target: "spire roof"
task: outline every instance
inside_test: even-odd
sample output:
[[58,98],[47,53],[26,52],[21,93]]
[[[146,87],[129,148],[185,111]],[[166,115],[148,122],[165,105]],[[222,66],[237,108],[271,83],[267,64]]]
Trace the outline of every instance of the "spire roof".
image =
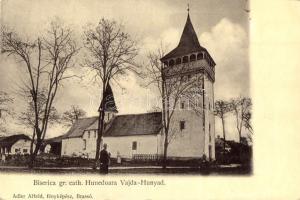
[[[100,106],[103,102],[103,99],[104,99],[104,107],[103,105],[104,111],[113,112],[118,112],[114,98],[113,92],[111,87],[109,83],[108,83],[104,96],[105,97],[102,99]],[[99,112],[101,108],[101,106],[99,108]]]
[[204,50],[206,49],[202,47],[201,46],[198,39],[198,38],[191,22],[189,14],[188,14],[185,26],[184,27],[179,43],[177,47],[163,57],[161,60],[165,60],[170,58],[185,55],[194,52]]

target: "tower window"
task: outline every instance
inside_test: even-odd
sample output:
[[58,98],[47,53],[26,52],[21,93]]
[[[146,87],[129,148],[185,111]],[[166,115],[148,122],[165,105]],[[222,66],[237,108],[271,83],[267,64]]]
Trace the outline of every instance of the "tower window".
[[137,142],[135,141],[133,142],[132,143],[132,150],[137,150]]
[[190,57],[190,61],[195,61],[196,59],[196,57],[193,53]]
[[94,138],[98,137],[97,136],[97,131],[95,129],[94,134]]
[[87,150],[86,149],[87,144],[85,138],[83,141],[83,150]]
[[211,142],[211,125],[209,123],[209,142]]
[[182,109],[184,109],[185,105],[185,103],[183,102],[181,102],[180,107]]
[[183,59],[183,63],[187,63],[188,61],[188,56],[184,56]]
[[181,131],[185,129],[185,121],[180,121],[180,129]]
[[201,53],[200,52],[197,56],[197,60],[202,60],[203,58],[203,54]]
[[181,64],[182,62],[181,58],[177,58],[176,60],[176,64]]
[[90,138],[90,131],[88,131],[88,138]]

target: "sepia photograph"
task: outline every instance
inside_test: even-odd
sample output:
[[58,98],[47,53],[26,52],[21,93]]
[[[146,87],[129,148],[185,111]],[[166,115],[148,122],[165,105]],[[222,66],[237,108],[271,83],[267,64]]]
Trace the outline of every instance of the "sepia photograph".
[[248,0],[233,0],[229,1],[213,0],[147,0],[143,1],[131,0],[90,0],[86,1],[72,0],[59,1],[55,0],[1,0],[1,50],[0,75],[0,173],[43,174],[114,174],[168,175],[219,176],[253,176],[253,159],[254,133],[252,125],[252,104],[250,68],[249,37],[251,17],[251,11]]

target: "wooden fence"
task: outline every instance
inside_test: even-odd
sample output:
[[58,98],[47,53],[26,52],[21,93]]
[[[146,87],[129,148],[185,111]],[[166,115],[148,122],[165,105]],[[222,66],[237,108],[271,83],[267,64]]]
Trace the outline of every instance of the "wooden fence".
[[162,156],[157,154],[133,154],[133,160],[138,161],[158,161],[162,160]]

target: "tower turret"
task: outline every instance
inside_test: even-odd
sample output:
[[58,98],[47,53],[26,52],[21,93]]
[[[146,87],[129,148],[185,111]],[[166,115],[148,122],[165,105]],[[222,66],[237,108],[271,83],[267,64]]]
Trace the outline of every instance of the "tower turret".
[[[105,112],[105,117],[104,119],[105,123],[109,121],[112,117],[113,118],[116,113],[118,113],[118,112],[115,101],[112,89],[109,83],[105,92],[104,98],[103,98],[100,105],[102,105],[104,103],[104,105],[99,107],[99,112],[101,109],[101,107],[103,107]],[[104,99],[104,101],[103,100]]]

